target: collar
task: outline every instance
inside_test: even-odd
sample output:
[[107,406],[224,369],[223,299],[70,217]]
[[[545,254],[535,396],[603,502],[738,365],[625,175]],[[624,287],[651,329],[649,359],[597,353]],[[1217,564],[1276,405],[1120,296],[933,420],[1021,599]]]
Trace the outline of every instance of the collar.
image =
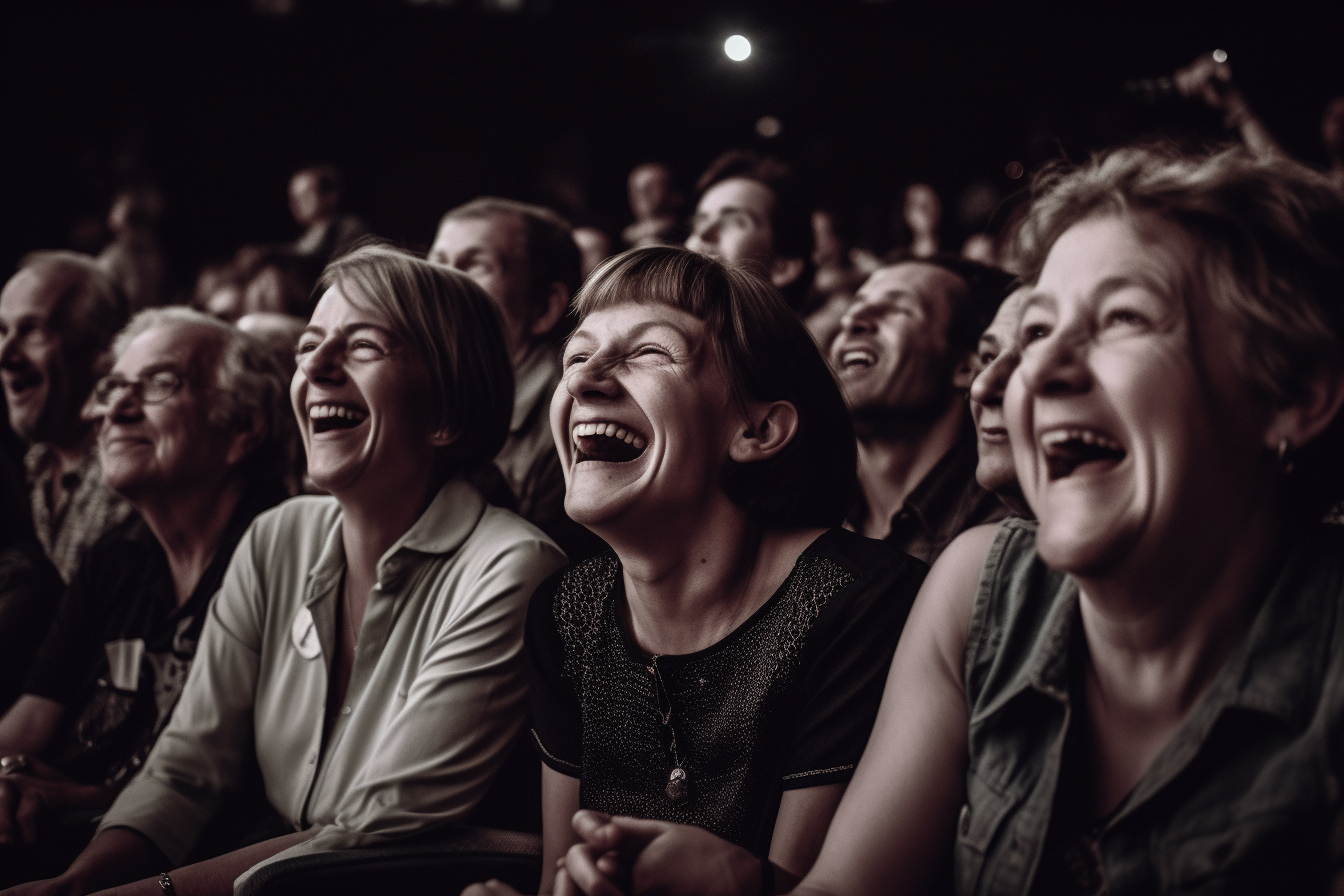
[[914,512],[925,532],[936,532],[940,522],[945,521],[958,505],[965,500],[969,492],[980,490],[974,476],[978,458],[974,430],[963,421],[954,444],[938,461],[906,498],[902,509]]
[[[486,507],[484,499],[474,487],[461,478],[454,478],[445,483],[418,520],[381,556],[376,569],[378,592],[391,592],[396,590],[411,567],[417,563],[416,555],[445,555],[454,552],[474,530]],[[309,588],[305,603],[311,603],[332,589],[346,570],[339,511],[334,524],[331,528],[318,560],[309,574]]]
[[[34,443],[28,449],[23,458],[24,466],[30,481],[34,481],[49,471],[59,468],[59,460],[53,447],[45,443]],[[64,475],[75,475],[82,481],[87,478],[90,472],[98,470],[98,454],[96,444],[85,453],[77,467]]]
[[551,397],[559,383],[561,370],[558,352],[550,344],[542,344],[534,347],[514,371],[515,385],[514,404],[509,433],[515,434],[526,428],[540,408],[543,415],[549,406]]

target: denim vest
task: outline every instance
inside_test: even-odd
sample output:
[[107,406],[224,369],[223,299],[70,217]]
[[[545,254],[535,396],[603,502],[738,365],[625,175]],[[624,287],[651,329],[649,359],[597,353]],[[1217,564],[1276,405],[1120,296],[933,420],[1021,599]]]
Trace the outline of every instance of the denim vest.
[[[1344,773],[1344,527],[1325,526],[1306,534],[1287,556],[1243,643],[1236,648],[1177,732],[1099,831],[1096,854],[1108,896],[1161,893],[1325,893],[1333,875],[1344,873],[1344,814],[1340,792]],[[967,802],[959,819],[955,857],[956,893],[1022,896],[1030,891],[1054,809],[1066,736],[1075,711],[1070,685],[1084,652],[1077,586],[1067,575],[1048,569],[1035,554],[1035,523],[1012,519],[1002,524],[989,555],[976,599],[965,658],[965,678],[969,712]]]

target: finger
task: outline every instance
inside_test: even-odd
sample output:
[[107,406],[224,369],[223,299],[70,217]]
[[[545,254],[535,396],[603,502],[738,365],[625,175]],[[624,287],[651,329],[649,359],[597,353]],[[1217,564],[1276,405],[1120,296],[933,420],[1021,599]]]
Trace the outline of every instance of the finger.
[[605,851],[580,843],[571,847],[565,857],[565,867],[562,873],[566,874],[573,886],[589,896],[623,896],[621,889],[597,868],[596,861]]
[[516,890],[507,884],[496,879],[492,879],[487,881],[469,886],[462,892],[461,896],[520,896]]
[[595,810],[581,809],[574,814],[571,823],[573,829],[578,835],[586,840],[595,832],[610,822],[612,816]]

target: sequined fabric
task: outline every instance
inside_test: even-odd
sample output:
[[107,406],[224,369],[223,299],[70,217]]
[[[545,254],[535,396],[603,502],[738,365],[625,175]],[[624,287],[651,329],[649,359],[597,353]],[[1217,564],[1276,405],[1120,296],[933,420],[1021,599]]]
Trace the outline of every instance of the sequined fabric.
[[[651,659],[626,639],[618,623],[617,608],[622,592],[617,559],[609,553],[573,568],[563,577],[552,609],[564,650],[563,674],[571,680],[583,709],[581,805],[607,812],[662,819],[701,826],[737,844],[755,840],[762,815],[775,811],[784,741],[789,739],[788,721],[795,695],[800,652],[825,603],[854,580],[854,575],[825,557],[805,552],[784,584],[761,609],[721,642],[689,656],[660,656],[656,662],[672,709],[667,726],[663,722]],[[678,757],[690,780],[689,798],[675,803],[667,797],[666,784]]]

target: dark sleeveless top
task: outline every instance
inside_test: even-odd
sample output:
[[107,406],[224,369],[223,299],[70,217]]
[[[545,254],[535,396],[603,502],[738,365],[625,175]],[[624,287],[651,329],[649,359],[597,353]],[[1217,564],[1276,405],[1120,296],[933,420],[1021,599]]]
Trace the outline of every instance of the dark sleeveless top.
[[1103,820],[1061,814],[1071,807],[1067,735],[1083,717],[1077,680],[1085,654],[1076,585],[1065,575],[1048,569],[1035,554],[1035,523],[1011,519],[1003,523],[991,549],[977,594],[966,652],[965,677],[969,712],[967,798],[959,823],[955,854],[956,893],[1022,895],[1037,883],[1040,892],[1093,892],[1117,895],[1178,893],[1325,893],[1333,877],[1344,872],[1344,555],[1344,528],[1325,526],[1307,533],[1286,556],[1244,641],[1216,675],[1185,722],[1120,805]]

